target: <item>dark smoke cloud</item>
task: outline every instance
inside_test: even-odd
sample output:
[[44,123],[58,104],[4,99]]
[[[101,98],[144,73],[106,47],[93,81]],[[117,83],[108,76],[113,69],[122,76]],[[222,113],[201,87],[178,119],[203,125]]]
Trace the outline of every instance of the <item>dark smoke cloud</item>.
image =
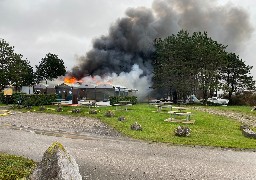
[[136,63],[143,72],[146,77],[152,73],[151,59],[151,55],[154,50],[153,44],[154,38],[165,37],[175,33],[182,29],[187,30],[191,33],[201,31],[207,31],[209,36],[223,44],[228,46],[228,50],[235,52],[239,52],[239,48],[251,35],[253,30],[247,14],[244,10],[228,5],[222,6],[218,6],[216,1],[194,0],[155,0],[152,5],[151,9],[142,7],[136,8],[131,8],[126,11],[126,16],[118,20],[110,27],[108,35],[98,38],[93,41],[93,48],[84,56],[79,58],[80,64],[73,69],[73,73],[78,79],[88,75],[98,75],[102,76],[114,73],[119,74],[123,72],[130,72]]
[[153,46],[152,41],[158,34],[155,30],[153,24],[155,20],[152,10],[140,7],[135,9],[132,8],[127,10],[126,13],[127,17],[120,19],[110,28],[108,36],[103,36],[100,38],[94,40],[93,45],[93,49],[87,53],[85,57],[80,57],[80,63],[79,68],[72,72],[77,76],[82,77],[87,74],[92,75],[103,75],[114,72],[118,74],[122,72],[130,72],[134,64],[138,64],[145,74],[147,74],[151,71],[150,56],[153,50]]

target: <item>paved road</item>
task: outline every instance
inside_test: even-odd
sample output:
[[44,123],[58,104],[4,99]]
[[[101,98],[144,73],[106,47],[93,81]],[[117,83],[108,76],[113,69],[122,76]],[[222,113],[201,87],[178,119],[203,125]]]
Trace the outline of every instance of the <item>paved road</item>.
[[32,132],[27,132],[23,130],[15,130],[4,127],[0,127],[0,151],[25,156],[40,162],[43,153],[53,141],[60,141],[75,158],[80,168],[80,172],[84,179],[102,179],[106,180],[111,179],[163,179],[214,179],[218,180],[231,179],[239,179],[243,180],[248,179],[256,179],[256,152],[244,152],[228,150],[193,147],[172,146],[164,144],[151,144],[144,142],[120,138],[88,135],[80,139],[73,139],[65,137],[58,137],[36,134]]

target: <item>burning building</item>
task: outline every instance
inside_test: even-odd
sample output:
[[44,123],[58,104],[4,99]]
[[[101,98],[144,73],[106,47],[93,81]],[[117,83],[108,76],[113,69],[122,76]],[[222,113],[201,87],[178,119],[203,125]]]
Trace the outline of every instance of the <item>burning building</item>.
[[79,91],[79,96],[78,96],[80,100],[85,99],[95,99],[95,89],[96,85],[90,84],[83,84],[83,83],[78,87]]
[[64,84],[57,85],[55,89],[56,89],[57,98],[60,99],[62,99],[66,101],[71,101],[73,105],[78,103],[78,85],[74,84],[68,84],[62,83]]
[[60,77],[57,79],[52,81],[48,81],[47,80],[48,84],[43,84],[43,83],[35,85],[34,88],[37,93],[46,94],[56,94],[58,100],[67,101],[69,101],[71,105],[72,104],[77,104],[79,101],[84,100],[105,101],[105,102],[110,100],[110,97],[119,96],[129,96],[136,95],[133,93],[137,91],[138,90],[129,89],[123,86],[112,85],[110,81],[100,81],[103,80],[96,77],[85,80],[89,83],[84,83],[83,80],[77,80],[77,79],[69,75],[65,77]]

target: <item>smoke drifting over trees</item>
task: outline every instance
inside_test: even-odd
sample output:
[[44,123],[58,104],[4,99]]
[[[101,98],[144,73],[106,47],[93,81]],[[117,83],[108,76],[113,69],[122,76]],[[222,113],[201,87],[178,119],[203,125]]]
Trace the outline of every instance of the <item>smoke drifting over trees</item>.
[[[163,38],[176,33],[182,29],[186,30],[190,33],[201,31],[207,31],[209,36],[221,43],[228,46],[227,50],[234,52],[239,53],[239,49],[250,37],[253,30],[249,20],[249,17],[245,10],[227,5],[221,6],[217,4],[217,1],[191,0],[155,0],[150,9],[145,7],[131,8],[127,9],[125,17],[119,19],[110,27],[108,35],[104,35],[98,38],[93,41],[93,47],[85,56],[79,57],[79,64],[73,68],[72,74],[79,79],[88,76],[93,76],[98,75],[102,77],[107,76],[116,76],[133,71],[136,69],[140,70],[138,78],[146,76],[149,82],[149,87],[152,72],[151,55],[154,50],[153,41],[157,38]],[[138,68],[133,67],[137,64]],[[127,76],[127,81],[130,79]],[[132,88],[139,88],[137,87],[129,87]]]

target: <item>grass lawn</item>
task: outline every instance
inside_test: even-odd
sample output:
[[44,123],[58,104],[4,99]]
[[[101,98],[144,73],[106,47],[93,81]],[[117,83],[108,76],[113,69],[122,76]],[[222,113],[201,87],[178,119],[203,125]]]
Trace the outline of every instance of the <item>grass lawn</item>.
[[6,154],[4,153],[0,153],[0,179],[6,180],[10,180],[19,179],[25,178],[32,173],[32,171],[35,166],[35,162],[26,158],[18,156]]
[[[242,124],[235,120],[221,116],[209,114],[205,112],[194,110],[192,106],[188,106],[190,112],[192,112],[192,120],[195,120],[195,124],[189,124],[185,125],[181,123],[173,123],[163,121],[171,116],[166,112],[170,109],[160,112],[156,112],[156,108],[147,104],[138,104],[130,107],[127,112],[119,107],[117,111],[115,107],[102,107],[96,108],[99,112],[96,114],[88,114],[89,110],[88,107],[69,107],[63,106],[63,112],[55,112],[56,106],[47,106],[48,110],[42,112],[56,113],[65,115],[84,116],[99,118],[103,122],[114,128],[118,131],[127,136],[132,138],[144,140],[152,142],[160,142],[181,145],[190,145],[209,146],[231,148],[256,149],[256,140],[247,138],[243,136],[239,126]],[[190,137],[179,137],[175,136],[174,131],[179,125],[188,127],[191,129],[191,133]],[[245,106],[243,107],[230,107],[229,111],[233,110],[245,113],[250,112],[251,108]],[[142,125],[143,131],[134,131],[129,128],[135,121]],[[114,117],[106,117],[105,113],[109,110],[113,111],[115,115]],[[81,113],[72,113],[71,111],[76,108],[81,108]],[[118,121],[118,117],[122,116],[124,116],[126,120],[124,122]],[[39,107],[35,107],[30,110],[38,112]],[[229,109],[227,107],[207,107],[210,108],[214,108]],[[256,116],[254,112],[251,113]]]

